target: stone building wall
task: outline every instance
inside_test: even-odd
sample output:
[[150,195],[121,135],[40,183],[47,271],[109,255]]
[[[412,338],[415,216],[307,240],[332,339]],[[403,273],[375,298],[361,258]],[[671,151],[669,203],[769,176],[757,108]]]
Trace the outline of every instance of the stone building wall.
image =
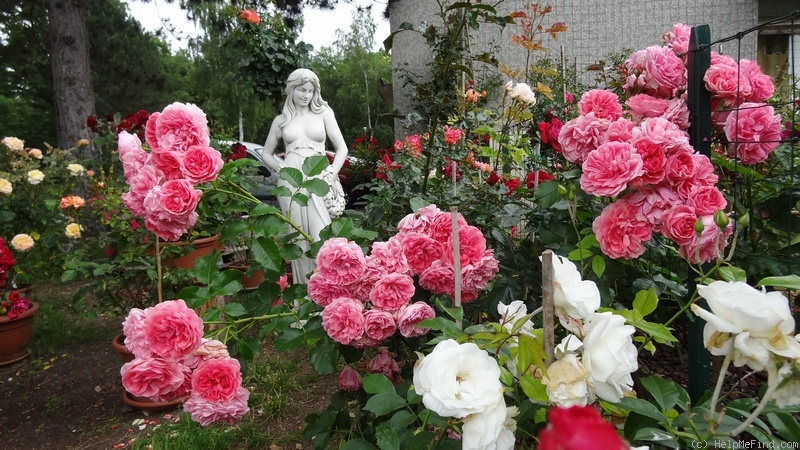
[[[563,0],[553,2],[553,11],[546,18],[545,25],[560,21],[567,23],[568,30],[560,34],[557,40],[546,38],[544,42],[553,58],[560,59],[560,48],[563,47],[566,61],[577,68],[579,73],[586,67],[604,58],[607,54],[627,48],[637,50],[660,44],[663,33],[672,29],[674,23],[684,23],[692,26],[706,24],[710,25],[712,41],[733,35],[758,24],[758,0]],[[420,35],[414,32],[404,31],[395,36],[392,51],[392,64],[394,69],[405,67],[416,73],[426,73],[426,64],[432,57],[430,50]],[[474,50],[485,49],[497,44],[501,50],[494,55],[502,62],[516,68],[524,68],[524,53],[510,42],[510,35],[519,33],[517,25],[509,25],[502,32],[498,26],[487,25],[480,28]],[[394,0],[389,7],[391,29],[396,30],[402,22],[410,22],[416,26],[421,22],[438,25],[442,22],[435,14],[438,9],[437,0]],[[714,49],[733,56],[754,59],[756,54],[756,33],[751,33],[742,40],[716,45]],[[394,104],[400,114],[410,113],[410,103],[396,72],[393,77]],[[521,9],[532,1],[507,0],[502,3],[499,12],[506,13]],[[591,82],[593,76],[587,72],[580,78],[584,82]]]

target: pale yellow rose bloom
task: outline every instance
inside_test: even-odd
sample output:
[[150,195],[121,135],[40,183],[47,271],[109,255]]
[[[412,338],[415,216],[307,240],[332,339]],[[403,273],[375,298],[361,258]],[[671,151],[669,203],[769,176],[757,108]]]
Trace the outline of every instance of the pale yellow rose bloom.
[[13,237],[11,241],[11,245],[15,250],[23,252],[28,250],[34,246],[34,239],[30,235],[22,233],[17,235]]
[[28,178],[28,182],[33,185],[37,185],[38,184],[44,179],[45,175],[42,171],[38,170],[32,170],[27,173]]
[[42,150],[35,148],[28,150],[29,157],[30,156],[37,159],[41,159],[43,158],[43,154]]
[[85,169],[82,165],[78,164],[68,164],[67,169],[73,177],[74,176],[78,176],[84,173]]
[[18,138],[14,137],[6,137],[2,140],[2,144],[9,148],[11,150],[20,152],[24,150],[24,141]]
[[81,237],[82,228],[83,227],[76,223],[71,223],[66,226],[65,233],[68,237],[73,239],[77,239]]
[[8,180],[4,178],[0,178],[0,193],[5,194],[7,195],[12,193],[13,189],[13,187],[12,183]]
[[89,144],[89,140],[84,138],[77,141],[77,145],[82,147],[83,146],[88,146]]

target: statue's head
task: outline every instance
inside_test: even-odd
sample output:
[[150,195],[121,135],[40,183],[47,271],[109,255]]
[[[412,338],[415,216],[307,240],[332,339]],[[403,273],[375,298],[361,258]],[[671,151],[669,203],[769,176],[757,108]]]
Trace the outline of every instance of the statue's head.
[[300,68],[293,71],[286,80],[284,112],[288,110],[293,113],[295,109],[293,102],[293,93],[296,88],[310,82],[314,86],[314,91],[310,106],[312,111],[318,113],[322,111],[328,104],[322,98],[320,94],[320,84],[318,76],[311,70],[304,68]]

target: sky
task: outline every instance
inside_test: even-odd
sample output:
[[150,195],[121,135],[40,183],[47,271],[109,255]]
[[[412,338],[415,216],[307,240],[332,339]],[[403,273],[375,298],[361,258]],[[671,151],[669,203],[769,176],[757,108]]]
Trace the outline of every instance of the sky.
[[[349,30],[355,5],[341,3],[334,11],[322,11],[314,9],[310,9],[304,12],[305,26],[300,36],[302,41],[312,44],[316,51],[323,46],[329,46],[335,41],[337,29]],[[164,0],[150,0],[149,4],[138,0],[122,0],[127,3],[131,15],[142,24],[146,31],[155,31],[162,27],[162,20],[169,19],[173,26],[181,31],[177,34],[191,37],[198,36],[202,31],[187,19],[185,12],[180,9],[176,0],[171,5]],[[382,42],[389,34],[389,22],[382,17],[385,1],[377,2],[366,0],[354,0],[350,3],[364,6],[375,3],[372,9],[373,19],[377,26],[375,38],[376,50],[382,47]],[[174,35],[171,39],[167,34],[173,49],[186,48],[187,43],[186,39],[178,40]]]

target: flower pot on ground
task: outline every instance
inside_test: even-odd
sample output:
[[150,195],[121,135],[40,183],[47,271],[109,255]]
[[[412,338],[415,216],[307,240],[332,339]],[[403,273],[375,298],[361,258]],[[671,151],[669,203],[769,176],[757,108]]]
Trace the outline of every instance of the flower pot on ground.
[[30,352],[28,348],[28,343],[32,335],[32,326],[34,317],[39,309],[39,304],[31,301],[29,309],[13,319],[6,315],[0,317],[0,366],[8,365],[22,360],[30,356]]
[[263,282],[264,278],[263,269],[258,269],[253,272],[252,275],[246,275],[251,267],[250,263],[246,261],[233,261],[225,265],[227,268],[237,270],[244,274],[241,281],[244,290],[249,290],[256,289]]
[[219,241],[219,234],[206,237],[198,238],[191,241],[163,242],[160,244],[164,246],[166,251],[170,248],[190,246],[191,250],[188,253],[180,255],[168,255],[162,258],[166,267],[176,268],[193,269],[196,260],[211,253],[214,249],[221,250],[224,248]]
[[[187,398],[185,396],[170,402],[155,402],[147,398],[134,396],[130,392],[123,390],[122,398],[125,404],[137,410],[151,412],[162,412],[174,410]],[[133,353],[129,351],[125,345],[125,334],[119,333],[113,339],[111,345],[114,351],[120,354],[123,364],[134,360],[135,357]]]

